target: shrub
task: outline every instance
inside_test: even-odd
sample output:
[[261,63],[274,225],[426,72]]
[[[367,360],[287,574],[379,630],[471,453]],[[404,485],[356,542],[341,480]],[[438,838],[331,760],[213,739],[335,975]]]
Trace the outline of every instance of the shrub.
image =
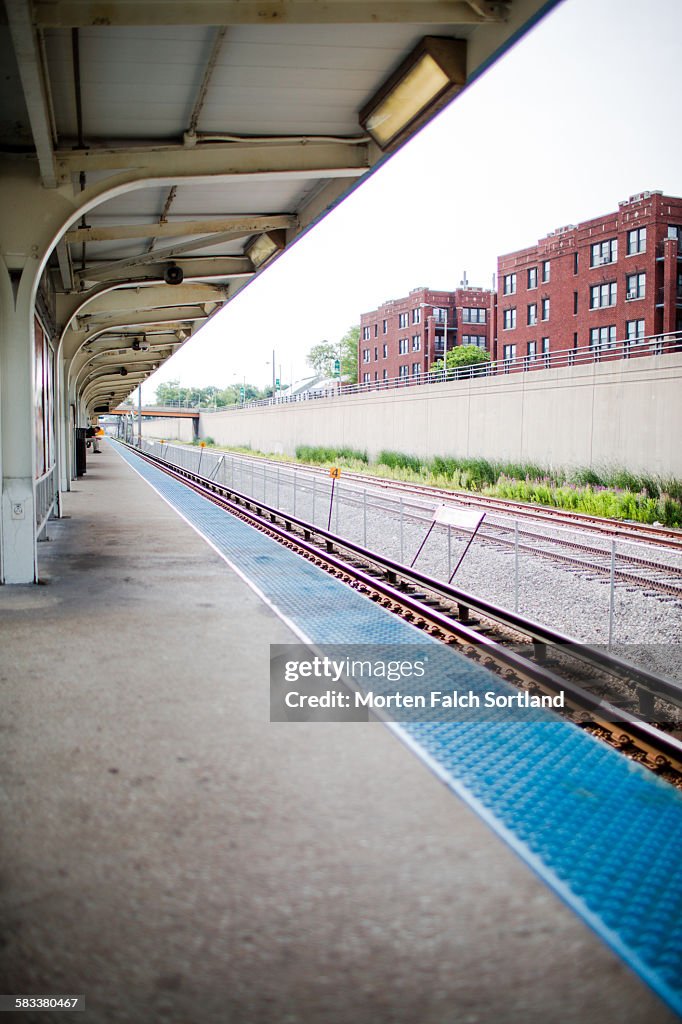
[[368,461],[368,456],[366,451],[355,450],[347,447],[339,448],[300,445],[296,449],[296,457],[299,461],[317,464],[322,464],[340,462],[345,463],[358,462],[366,465]]
[[423,466],[419,457],[398,452],[383,450],[378,457],[378,463],[385,465],[391,468],[409,469],[416,473],[420,473]]

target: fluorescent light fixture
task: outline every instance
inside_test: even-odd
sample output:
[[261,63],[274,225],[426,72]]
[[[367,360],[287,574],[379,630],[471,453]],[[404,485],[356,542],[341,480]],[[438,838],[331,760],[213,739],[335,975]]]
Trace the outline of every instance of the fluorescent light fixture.
[[285,247],[285,230],[274,230],[262,234],[256,237],[246,248],[246,255],[257,269]]
[[464,87],[466,80],[466,41],[448,37],[427,36],[423,39],[360,112],[359,122],[383,150],[404,135],[415,130]]

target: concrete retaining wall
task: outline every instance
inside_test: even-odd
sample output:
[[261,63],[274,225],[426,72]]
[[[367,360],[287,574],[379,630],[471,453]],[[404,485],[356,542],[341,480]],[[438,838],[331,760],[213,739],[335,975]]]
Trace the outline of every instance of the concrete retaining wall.
[[194,420],[190,418],[168,417],[169,418],[156,417],[142,420],[142,436],[154,439],[176,440],[190,442],[194,439]]
[[210,435],[218,444],[246,446],[268,452],[294,453],[297,445],[347,446],[368,451],[371,458],[384,448],[419,455],[477,456],[498,460],[534,462],[547,467],[623,467],[682,478],[682,353],[577,366],[353,395],[341,398],[200,415],[200,436]]

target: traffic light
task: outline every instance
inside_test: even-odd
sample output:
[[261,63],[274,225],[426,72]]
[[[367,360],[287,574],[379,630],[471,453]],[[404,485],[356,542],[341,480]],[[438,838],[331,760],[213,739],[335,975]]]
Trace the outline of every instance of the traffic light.
[[334,375],[339,377],[341,368],[339,359],[334,360]]
[[239,390],[240,392],[240,400],[244,401],[245,395],[245,390],[244,386],[240,386]]
[[279,390],[280,388],[280,379],[278,378],[276,378],[275,385],[275,390]]

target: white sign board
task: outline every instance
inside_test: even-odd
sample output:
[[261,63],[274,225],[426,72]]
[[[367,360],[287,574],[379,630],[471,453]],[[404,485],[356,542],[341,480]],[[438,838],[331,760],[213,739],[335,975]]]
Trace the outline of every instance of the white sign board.
[[469,530],[476,530],[486,514],[473,510],[459,508],[443,504],[437,507],[434,512],[434,522]]

